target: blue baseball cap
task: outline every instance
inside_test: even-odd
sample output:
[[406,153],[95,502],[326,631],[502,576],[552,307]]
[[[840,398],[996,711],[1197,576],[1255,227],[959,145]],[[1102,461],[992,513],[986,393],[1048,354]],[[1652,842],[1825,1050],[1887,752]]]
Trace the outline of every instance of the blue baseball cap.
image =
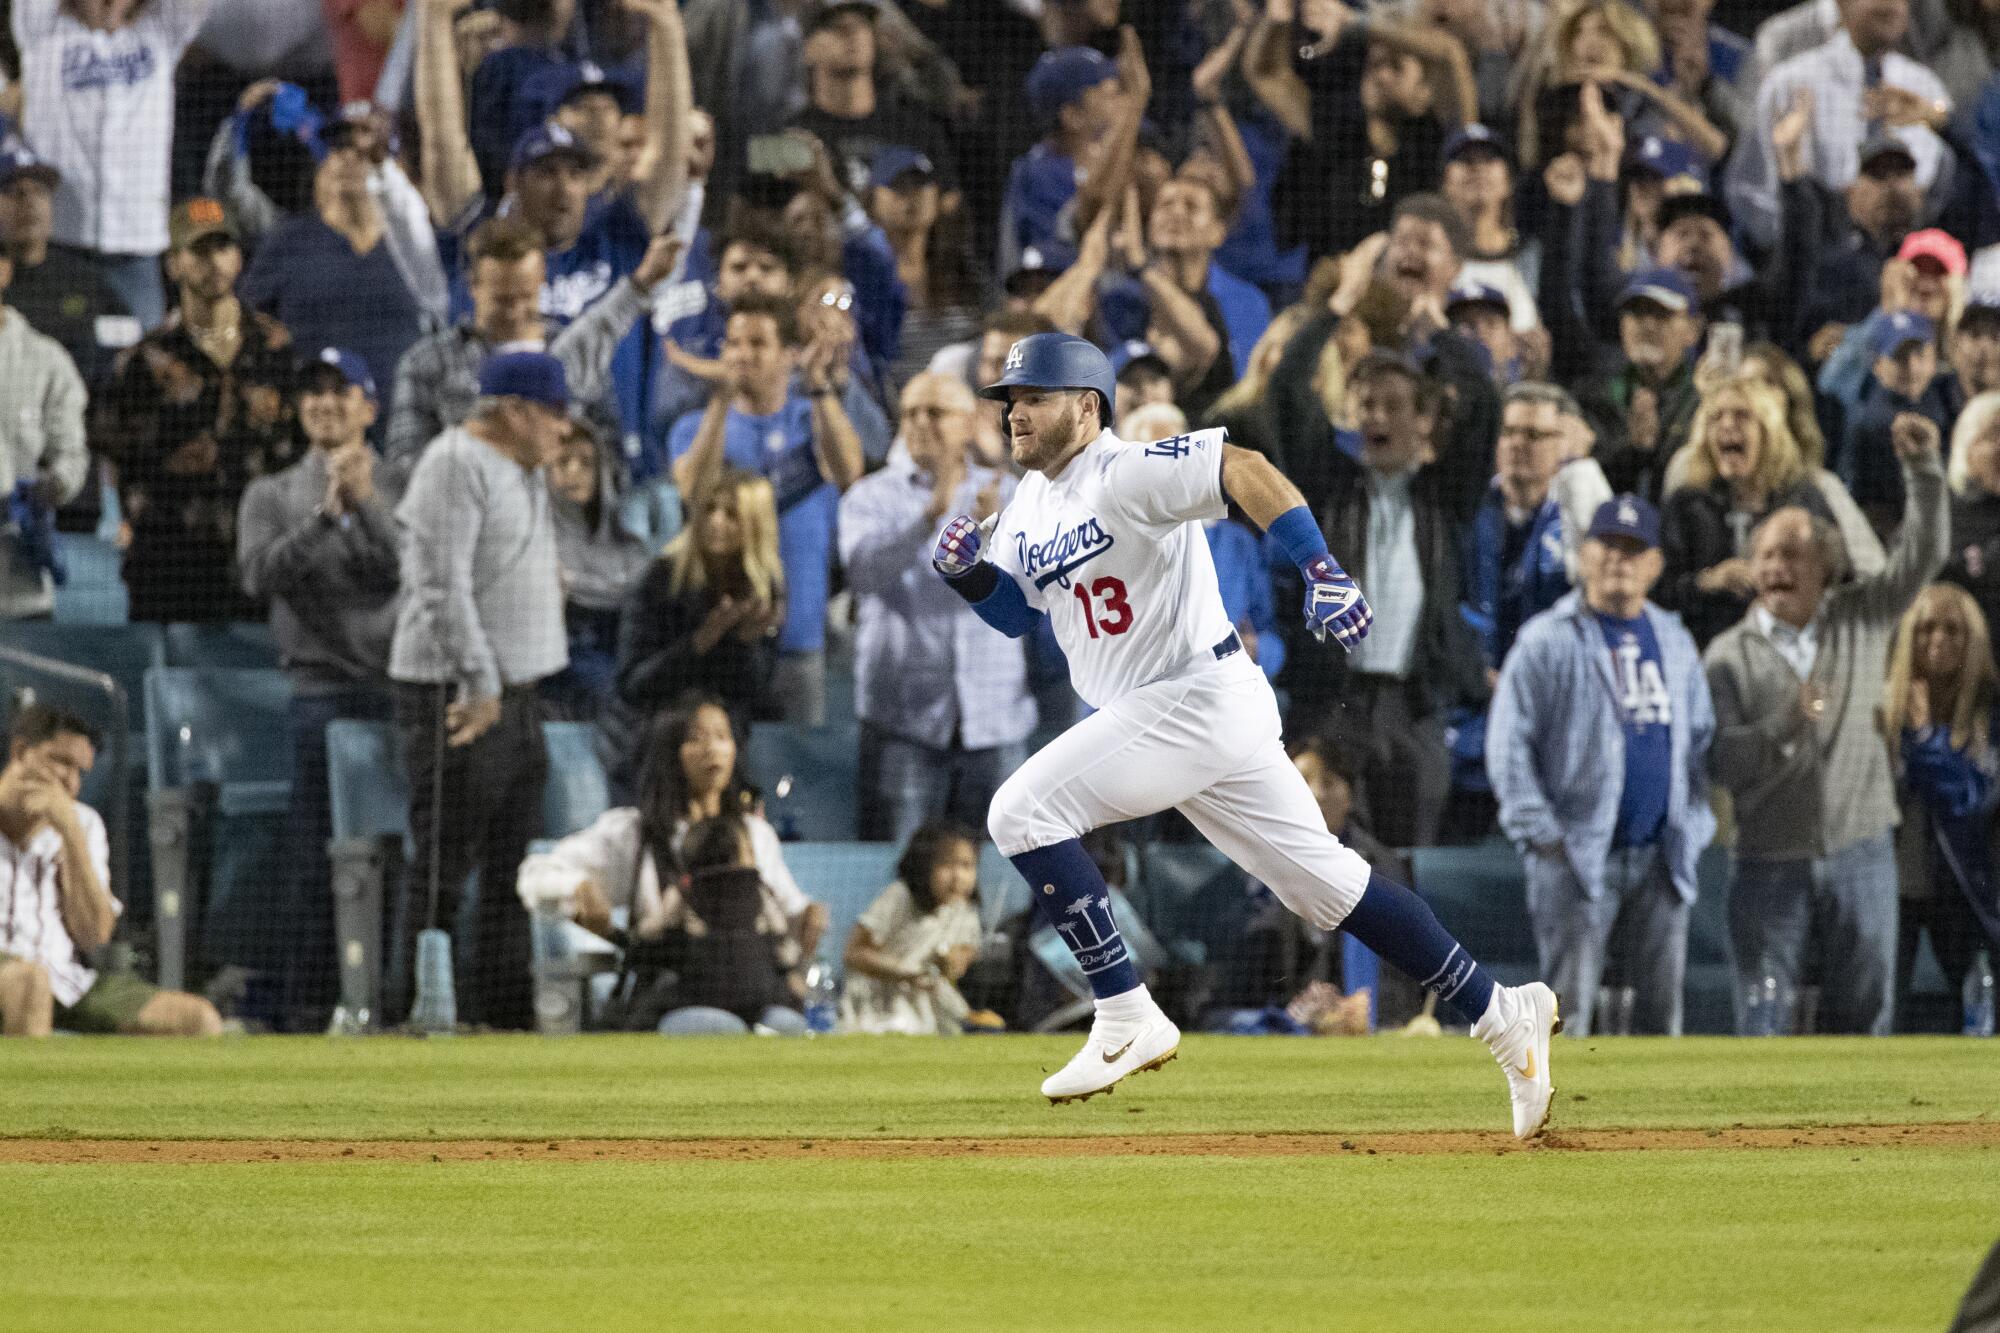
[[328,347],[302,362],[299,384],[301,393],[307,391],[320,378],[318,373],[322,367],[337,373],[344,384],[361,388],[371,402],[378,400],[377,386],[366,360],[357,353],[343,348]]
[[593,93],[604,93],[613,96],[623,114],[634,114],[642,110],[644,97],[643,73],[636,74],[625,68],[609,68],[590,61],[551,66],[530,77],[522,86],[520,97],[525,107],[537,109],[545,116],[574,100]]
[[1511,318],[1511,305],[1505,294],[1498,288],[1489,284],[1473,282],[1463,282],[1453,286],[1448,294],[1444,308],[1448,318],[1455,309],[1478,305],[1488,306]]
[[1655,265],[1635,272],[1620,293],[1616,308],[1621,311],[1633,301],[1645,300],[1676,313],[1685,313],[1698,305],[1698,297],[1690,279],[1679,269]]
[[1651,549],[1659,546],[1659,515],[1654,506],[1643,498],[1630,494],[1622,494],[1605,501],[1596,510],[1587,533],[1587,539],[1610,540],[1622,539],[1637,542],[1644,548]]
[[1647,135],[1638,141],[1627,154],[1626,164],[1628,168],[1648,172],[1666,180],[1686,177],[1705,190],[1711,169],[1707,160],[1689,145],[1657,135]]
[[39,179],[53,189],[60,183],[60,172],[31,149],[24,140],[13,136],[0,143],[0,188],[4,188],[23,176],[31,176]]
[[1875,357],[1892,357],[1910,343],[1932,343],[1936,335],[1936,326],[1927,316],[1907,311],[1898,311],[1880,317],[1875,324],[1871,340]]
[[597,155],[563,125],[550,121],[535,126],[524,133],[517,142],[510,157],[509,171],[517,171],[558,156],[566,156],[587,169],[595,167],[598,163]]
[[1443,147],[1441,161],[1447,164],[1470,152],[1489,152],[1512,165],[1512,157],[1504,142],[1496,132],[1483,124],[1468,123],[1447,138]]
[[914,147],[898,144],[887,144],[878,148],[870,165],[869,183],[871,188],[888,187],[905,175],[916,175],[927,181],[936,179],[936,166],[927,155]]
[[1032,68],[1026,80],[1026,91],[1036,114],[1044,118],[1051,118],[1091,88],[1118,78],[1116,65],[1093,47],[1071,46],[1054,49],[1043,54]]
[[543,352],[520,351],[497,354],[489,358],[480,370],[479,393],[481,397],[506,397],[519,398],[559,412],[567,412],[569,395],[564,367],[560,360]]

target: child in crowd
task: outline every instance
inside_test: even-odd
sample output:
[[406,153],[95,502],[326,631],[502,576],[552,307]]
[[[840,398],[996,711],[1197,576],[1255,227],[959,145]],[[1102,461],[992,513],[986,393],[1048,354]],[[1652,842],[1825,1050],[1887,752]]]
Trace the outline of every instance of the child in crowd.
[[982,930],[977,905],[977,845],[973,833],[948,823],[929,823],[916,830],[897,865],[897,877],[858,919],[845,950],[847,977],[841,1001],[841,1030],[865,1033],[944,1034],[961,1031],[969,1010],[956,985],[978,953]]

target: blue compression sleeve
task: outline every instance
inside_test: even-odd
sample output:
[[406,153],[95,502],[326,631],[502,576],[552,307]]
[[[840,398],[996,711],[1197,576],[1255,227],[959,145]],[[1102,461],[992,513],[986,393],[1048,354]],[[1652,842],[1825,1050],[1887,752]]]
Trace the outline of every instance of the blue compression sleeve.
[[981,561],[963,576],[945,579],[949,587],[970,604],[975,613],[990,626],[1011,638],[1020,638],[1035,628],[1039,615],[1028,604],[1019,584],[1010,576],[990,563]]
[[1318,557],[1328,556],[1329,552],[1324,535],[1307,507],[1300,504],[1274,519],[1267,530],[1269,537],[1276,541],[1294,565],[1302,568]]

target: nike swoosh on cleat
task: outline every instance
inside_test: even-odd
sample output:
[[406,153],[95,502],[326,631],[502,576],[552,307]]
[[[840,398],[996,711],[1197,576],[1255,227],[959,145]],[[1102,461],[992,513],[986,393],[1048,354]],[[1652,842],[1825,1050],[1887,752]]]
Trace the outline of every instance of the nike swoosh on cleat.
[[1534,1052],[1530,1047],[1524,1064],[1519,1071],[1523,1077],[1533,1080],[1536,1073],[1536,1062]]
[[1115,1063],[1119,1059],[1129,1050],[1137,1038],[1130,1040],[1117,1050],[1103,1055],[1103,1061],[1107,1064]]

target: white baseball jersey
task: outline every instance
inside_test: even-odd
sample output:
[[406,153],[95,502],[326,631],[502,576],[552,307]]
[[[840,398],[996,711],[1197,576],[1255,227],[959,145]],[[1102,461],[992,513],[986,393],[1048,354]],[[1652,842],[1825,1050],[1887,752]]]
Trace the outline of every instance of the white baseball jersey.
[[206,17],[210,0],[155,0],[116,33],[91,30],[61,8],[59,0],[15,0],[12,9],[13,35],[21,53],[24,105],[21,130],[30,146],[62,174],[53,216],[53,238],[64,244],[112,253],[150,255],[166,250],[175,68]]
[[[61,1005],[74,1006],[94,983],[97,974],[84,963],[61,916],[60,903],[61,835],[44,824],[21,846],[0,834],[0,954],[41,963],[48,972],[53,996]],[[100,884],[110,893],[109,846],[104,824],[95,810],[78,802],[76,809]],[[112,897],[113,912],[122,912],[122,904]]]
[[1000,515],[988,549],[989,558],[1021,586],[1030,605],[1049,614],[1078,695],[1094,709],[1199,662],[1213,662],[1215,648],[1232,633],[1201,521],[1227,514],[1221,476],[1225,431],[1213,428],[1146,445],[1122,441],[1107,429],[1081,451],[1055,480],[1031,471]]

